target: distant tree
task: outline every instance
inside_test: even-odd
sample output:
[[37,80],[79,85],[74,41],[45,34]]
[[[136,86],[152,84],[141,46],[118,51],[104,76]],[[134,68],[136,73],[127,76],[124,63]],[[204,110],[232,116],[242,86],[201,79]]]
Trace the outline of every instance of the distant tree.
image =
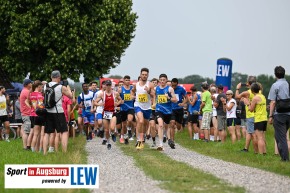
[[214,80],[210,78],[206,78],[202,77],[199,75],[190,75],[183,78],[179,78],[178,81],[179,79],[179,83],[186,84],[197,84],[201,85],[201,83],[207,81],[209,84],[214,83]]
[[45,79],[49,76],[52,70],[56,69],[60,70],[65,77],[69,77],[74,80],[78,80],[82,72],[86,78],[93,79],[104,74],[108,73],[109,69],[114,68],[116,64],[120,63],[120,59],[126,48],[130,45],[136,26],[137,14],[132,12],[132,0],[104,0],[100,1],[92,0],[64,0],[60,1],[28,0],[24,1],[16,0],[2,0],[0,3],[0,60],[1,68],[5,69],[13,81],[21,81],[30,71],[32,78]]
[[117,79],[121,79],[124,78],[120,75],[111,75],[107,78]]

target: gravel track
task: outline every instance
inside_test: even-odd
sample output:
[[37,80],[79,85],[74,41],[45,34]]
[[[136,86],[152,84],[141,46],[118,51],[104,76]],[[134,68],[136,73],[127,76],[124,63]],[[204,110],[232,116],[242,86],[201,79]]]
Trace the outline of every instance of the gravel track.
[[119,147],[112,141],[112,149],[108,151],[107,146],[101,144],[100,138],[96,138],[86,144],[86,149],[88,153],[88,164],[98,164],[100,169],[100,176],[99,189],[92,190],[92,192],[101,193],[114,193],[118,192],[135,193],[144,193],[153,192],[163,193],[168,192],[158,187],[158,182],[153,180],[145,175],[135,164],[133,158],[130,157],[123,154]]
[[[224,161],[206,156],[200,154],[186,149],[177,144],[176,145],[176,149],[171,149],[168,144],[164,144],[164,153],[172,159],[182,162],[186,163],[193,167],[214,175],[215,176],[236,186],[245,187],[247,192],[264,193],[283,193],[290,192],[290,178],[285,176],[278,175],[270,172],[233,163]],[[151,141],[147,143],[151,145]],[[288,162],[284,164],[289,164]]]
[[[200,154],[182,147],[178,144],[176,144],[176,149],[172,149],[166,144],[164,144],[164,151],[162,152],[174,160],[186,163],[194,168],[196,168],[213,175],[233,185],[238,186],[245,187],[247,192],[264,193],[271,192],[278,193],[290,192],[290,178],[262,170],[224,161],[206,156]],[[158,187],[159,182],[153,180],[145,175],[135,164],[133,158],[130,157],[123,154],[119,147],[112,143],[112,149],[108,151],[106,146],[101,145],[101,140],[96,138],[86,144],[86,149],[88,153],[88,164],[98,164],[100,168],[100,188],[98,189],[92,190],[92,192],[107,192],[105,193],[114,192],[126,192],[130,193],[136,192],[140,193],[155,192],[162,193],[167,191]],[[151,145],[151,140],[149,140],[148,145]]]

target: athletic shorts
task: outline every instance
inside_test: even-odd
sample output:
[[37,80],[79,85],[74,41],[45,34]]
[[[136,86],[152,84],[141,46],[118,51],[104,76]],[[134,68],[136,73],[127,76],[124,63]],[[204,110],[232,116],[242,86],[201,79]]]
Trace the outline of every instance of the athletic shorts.
[[116,112],[116,125],[123,123],[122,122],[122,115],[120,111],[118,112]]
[[31,128],[34,128],[35,125],[40,126],[44,126],[45,124],[45,122],[44,117],[40,116],[30,116],[31,124]]
[[151,109],[145,110],[143,110],[139,107],[135,107],[134,109],[136,114],[140,112],[144,113],[143,114],[144,119],[149,120],[151,115],[152,110]]
[[180,109],[176,109],[172,110],[172,115],[171,113],[172,117],[171,115],[171,120],[175,120],[177,123],[182,124],[183,120],[184,113],[184,109],[182,108]]
[[56,129],[57,133],[60,133],[66,132],[68,131],[68,127],[66,121],[66,119],[64,113],[47,113],[46,116],[45,129],[45,133],[54,133]]
[[240,118],[236,118],[236,125],[241,125],[241,119]]
[[29,134],[30,132],[31,127],[31,123],[30,116],[22,116],[23,124],[23,129],[26,134]]
[[165,122],[163,123],[169,124],[170,123],[172,114],[164,114],[161,112],[155,112],[156,116],[156,124],[158,124],[158,119],[160,118]]
[[228,128],[230,126],[235,126],[236,124],[236,118],[227,118],[227,124]]
[[193,124],[198,124],[199,122],[198,117],[200,116],[197,114],[190,114],[188,117],[188,122],[192,123]]
[[82,115],[84,125],[85,124],[89,124],[93,125],[94,124],[94,120],[95,118],[94,113],[86,113]]
[[209,130],[210,128],[210,124],[212,117],[212,112],[204,112],[202,118],[202,128],[201,128],[202,130],[206,129]]
[[226,117],[227,116],[222,116],[224,115],[220,116],[218,114],[217,118],[218,126],[218,130],[221,131],[226,129],[227,122]]
[[103,118],[103,117],[102,113],[97,113],[95,116],[95,120],[102,120]]
[[[112,114],[112,118],[117,116],[116,112],[111,112]],[[110,121],[111,119],[104,118],[104,111],[102,114],[103,119],[108,120]]]
[[262,122],[258,122],[254,123],[254,130],[262,131],[266,131],[267,127],[267,121],[260,121]]
[[150,122],[152,120],[156,121],[156,114],[155,110],[152,110],[150,118]]
[[2,115],[4,116],[0,116],[0,121],[3,123],[9,120],[8,117],[8,115]]
[[247,133],[251,134],[254,133],[254,117],[250,118],[247,118],[246,121],[247,125],[246,123],[247,127]]
[[133,116],[134,116],[135,112],[134,109],[130,109],[127,111],[122,111],[120,112],[121,116],[121,118],[122,122],[123,122],[127,121],[128,117],[129,114]]

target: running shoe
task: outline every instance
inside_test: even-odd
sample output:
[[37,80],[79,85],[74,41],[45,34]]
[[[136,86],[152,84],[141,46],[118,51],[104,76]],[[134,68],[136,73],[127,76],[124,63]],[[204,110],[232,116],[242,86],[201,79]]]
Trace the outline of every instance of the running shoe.
[[128,145],[129,143],[128,138],[125,139],[125,144]]
[[248,149],[245,148],[240,151],[242,152],[248,152]]
[[138,140],[135,145],[136,148],[138,146],[140,142]]
[[120,143],[122,144],[126,143],[125,142],[124,138],[120,138]]
[[106,145],[107,141],[108,140],[103,140],[102,143],[102,145]]
[[163,151],[163,149],[164,151],[163,146],[158,146],[157,149],[159,151]]
[[113,142],[116,142],[116,135],[114,134],[111,135]]
[[173,140],[169,139],[168,141],[168,145],[173,149],[175,149],[175,145]]
[[107,144],[107,149],[110,150],[111,150],[111,144]]
[[138,150],[144,149],[144,144],[141,142],[140,141],[136,147],[137,151]]
[[128,137],[131,138],[132,138],[132,131],[130,130],[128,130]]
[[163,143],[166,143],[167,138],[164,136],[163,139]]
[[132,137],[130,137],[129,140],[132,141],[135,139]]
[[6,138],[5,140],[6,142],[10,142],[9,138]]
[[104,137],[104,130],[100,130],[99,133],[99,137],[102,138]]

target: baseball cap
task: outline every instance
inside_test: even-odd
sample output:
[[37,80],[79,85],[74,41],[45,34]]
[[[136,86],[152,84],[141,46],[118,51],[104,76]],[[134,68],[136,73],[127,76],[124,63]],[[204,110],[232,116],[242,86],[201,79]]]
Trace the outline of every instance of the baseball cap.
[[25,86],[31,83],[32,83],[34,82],[29,79],[25,79],[23,82],[24,87]]
[[112,84],[111,80],[106,80],[105,84],[108,85],[112,85]]

